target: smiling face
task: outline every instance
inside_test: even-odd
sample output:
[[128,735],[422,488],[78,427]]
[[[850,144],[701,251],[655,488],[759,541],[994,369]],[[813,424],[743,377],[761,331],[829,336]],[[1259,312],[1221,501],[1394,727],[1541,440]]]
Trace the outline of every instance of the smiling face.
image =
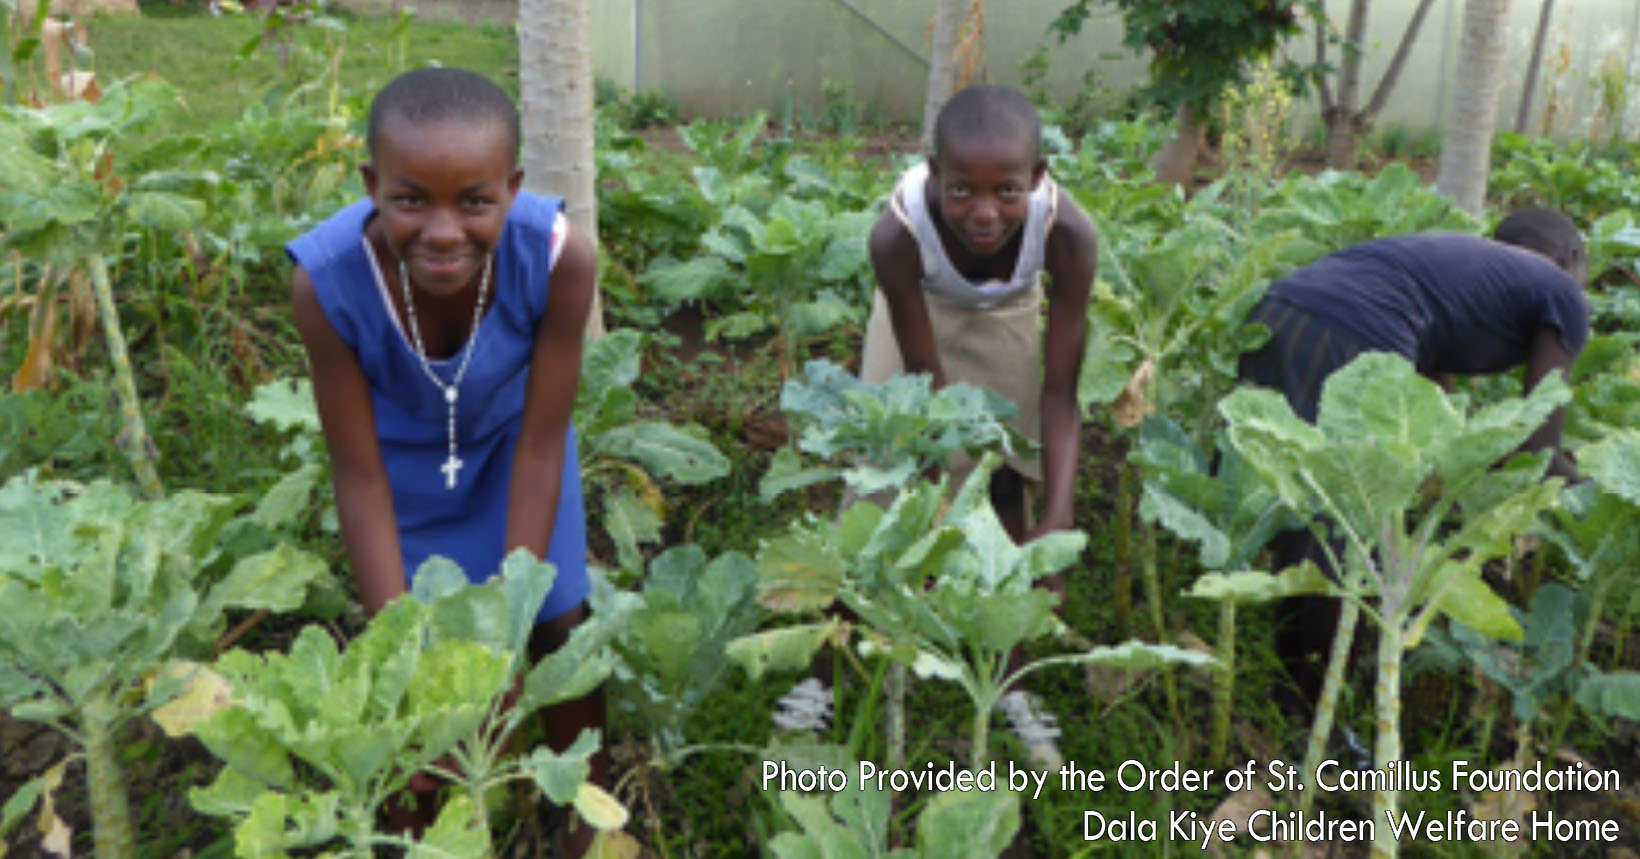
[[364,182],[378,213],[376,224],[380,237],[404,264],[412,285],[421,292],[440,297],[451,297],[476,282],[487,258],[501,238],[506,216],[522,181],[522,170],[516,166],[511,136],[503,123],[443,121],[414,123],[400,116],[387,116],[381,124],[371,161],[361,167]]
[[941,221],[952,237],[966,250],[977,257],[989,257],[1001,251],[1019,230],[1027,217],[1029,197],[1044,175],[1045,164],[1026,141],[991,138],[947,143],[930,163],[930,178]]

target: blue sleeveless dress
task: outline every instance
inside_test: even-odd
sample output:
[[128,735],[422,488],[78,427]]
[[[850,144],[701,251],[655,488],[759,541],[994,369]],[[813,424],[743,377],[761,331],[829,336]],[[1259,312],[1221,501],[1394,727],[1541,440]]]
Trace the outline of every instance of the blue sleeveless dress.
[[[477,583],[498,572],[505,553],[508,499],[514,450],[520,433],[529,368],[538,322],[546,311],[554,223],[563,201],[521,191],[510,210],[492,266],[493,303],[482,319],[476,336],[449,359],[430,361],[436,375],[448,384],[466,351],[478,344],[461,384],[457,420],[457,454],[464,463],[451,490],[440,467],[448,454],[447,401],[425,375],[413,348],[393,316],[365,245],[362,231],[375,210],[368,198],[347,207],[286,246],[287,254],[308,273],[329,323],[354,351],[369,382],[377,435],[390,485],[407,578],[432,554],[454,560]],[[569,427],[560,486],[540,488],[560,494],[547,560],[556,566],[557,577],[538,619],[551,620],[578,606],[587,596],[585,519],[574,428]]]

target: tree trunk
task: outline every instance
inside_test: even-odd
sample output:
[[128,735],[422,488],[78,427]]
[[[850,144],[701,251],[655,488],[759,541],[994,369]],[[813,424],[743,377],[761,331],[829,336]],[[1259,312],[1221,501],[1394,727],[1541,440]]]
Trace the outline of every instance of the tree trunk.
[[[522,162],[526,188],[556,195],[565,199],[567,216],[576,229],[597,242],[597,204],[595,184],[593,78],[589,47],[587,0],[519,0],[520,99],[522,108]],[[596,291],[586,329],[590,337],[603,335],[601,298]]]
[[933,25],[922,125],[922,142],[925,150],[932,151],[934,123],[940,109],[953,92],[956,70],[956,52],[959,32],[965,8],[965,0],[936,0],[936,13]]
[[1555,0],[1542,0],[1539,18],[1534,36],[1532,49],[1514,127],[1514,132],[1522,134],[1526,132],[1537,85]]
[[1187,183],[1193,175],[1199,152],[1203,144],[1207,124],[1198,121],[1194,111],[1187,107],[1181,107],[1177,113],[1179,128],[1177,135],[1164,146],[1153,158],[1152,164],[1158,183],[1180,185]]
[[[1411,16],[1389,64],[1365,107],[1361,107],[1359,97],[1360,75],[1370,0],[1353,0],[1345,40],[1352,47],[1344,51],[1337,98],[1333,104],[1324,103],[1324,117],[1327,125],[1326,164],[1334,169],[1353,169],[1356,165],[1360,144],[1396,83],[1434,0],[1421,0]],[[1323,56],[1318,46],[1318,59]]]
[[1356,168],[1362,139],[1366,129],[1365,119],[1360,112],[1346,109],[1340,104],[1325,114],[1326,130],[1326,164],[1330,169],[1349,170]]
[[1502,64],[1509,0],[1466,0],[1457,58],[1454,93],[1445,121],[1444,141],[1437,178],[1437,190],[1467,212],[1478,215],[1482,209],[1489,167],[1490,149],[1502,76]]

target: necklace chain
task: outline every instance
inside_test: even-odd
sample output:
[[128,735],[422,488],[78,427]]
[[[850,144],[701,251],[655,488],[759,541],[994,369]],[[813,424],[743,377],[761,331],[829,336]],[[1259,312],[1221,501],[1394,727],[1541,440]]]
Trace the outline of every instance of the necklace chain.
[[408,325],[417,358],[424,373],[441,392],[448,405],[447,420],[448,455],[440,470],[445,474],[446,489],[455,489],[457,475],[464,464],[457,454],[456,425],[459,386],[465,375],[476,346],[476,337],[491,275],[492,257],[487,255],[474,308],[469,337],[460,362],[450,384],[445,384],[432,369],[420,332],[407,271],[402,256],[398,261],[399,272]]

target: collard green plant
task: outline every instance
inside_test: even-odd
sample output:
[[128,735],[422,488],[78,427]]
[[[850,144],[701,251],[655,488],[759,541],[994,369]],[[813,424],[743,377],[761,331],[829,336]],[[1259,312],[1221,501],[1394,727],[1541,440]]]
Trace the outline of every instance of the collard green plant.
[[1584,445],[1594,443],[1632,427],[1640,426],[1640,362],[1636,358],[1634,334],[1622,332],[1616,334],[1593,336],[1569,372],[1568,380],[1572,387],[1572,400],[1567,409],[1564,435],[1569,445]]
[[1258,552],[1281,529],[1298,526],[1292,515],[1230,446],[1220,443],[1216,469],[1212,460],[1181,427],[1167,418],[1151,415],[1140,427],[1138,445],[1129,456],[1145,477],[1138,513],[1148,522],[1160,523],[1180,538],[1197,543],[1201,565],[1207,572],[1187,594],[1220,602],[1212,731],[1207,759],[1223,761],[1228,745],[1234,686],[1237,606],[1304,592],[1324,592],[1325,584],[1314,571],[1296,571],[1282,578],[1252,569]]
[[702,701],[719,687],[730,664],[723,654],[728,641],[753,631],[765,614],[756,601],[758,574],[755,562],[738,552],[729,552],[710,560],[696,545],[671,548],[651,561],[641,592],[634,594],[604,586],[596,587],[591,602],[595,612],[605,613],[622,604],[631,604],[618,613],[630,615],[630,623],[613,644],[621,662],[615,669],[612,697],[613,706],[636,716],[653,746],[656,763],[663,769],[677,765],[691,750],[685,744],[684,728]]
[[329,572],[321,559],[283,543],[252,554],[236,555],[221,548],[229,533],[259,513],[234,518],[231,498],[187,491],[162,500],[138,501],[112,483],[38,482],[31,473],[12,478],[0,490],[0,624],[0,704],[15,718],[47,724],[72,739],[84,752],[98,856],[134,856],[136,843],[118,753],[121,728],[176,696],[187,673],[164,669],[173,659],[203,655],[222,630],[226,610],[240,608],[288,611],[301,605],[307,586]]
[[639,419],[637,395],[632,388],[641,368],[643,335],[635,329],[620,329],[589,343],[583,360],[582,377],[573,417],[581,439],[580,451],[583,487],[602,498],[603,516],[598,518],[616,546],[618,563],[624,570],[637,571],[642,567],[641,544],[659,542],[666,506],[661,490],[662,479],[683,485],[700,485],[728,475],[731,464],[696,425],[677,426],[664,421]]
[[852,489],[864,495],[903,485],[929,468],[942,466],[951,455],[998,448],[1010,453],[1024,449],[1030,442],[1003,422],[1018,413],[1013,404],[992,392],[958,383],[933,391],[927,374],[901,374],[879,385],[865,383],[829,361],[810,361],[801,376],[787,381],[781,392],[781,409],[802,427],[795,448],[827,462],[850,462],[848,466],[804,468],[795,451],[788,447],[777,452],[759,490],[765,502],[786,491],[821,481],[843,477]]
[[[1506,603],[1480,578],[1483,563],[1511,551],[1513,537],[1527,530],[1539,514],[1554,502],[1558,480],[1544,481],[1545,455],[1523,457],[1495,470],[1570,394],[1558,374],[1544,379],[1528,397],[1496,403],[1468,416],[1399,355],[1368,352],[1328,378],[1316,426],[1301,421],[1276,391],[1240,389],[1221,403],[1232,444],[1286,506],[1304,516],[1325,516],[1310,521],[1339,576],[1338,588],[1346,602],[1338,633],[1340,642],[1353,635],[1355,611],[1365,610],[1378,626],[1376,766],[1385,767],[1400,758],[1400,672],[1404,649],[1416,645],[1435,616],[1445,614],[1495,637],[1519,638],[1522,634]],[[1335,644],[1321,695],[1336,700],[1348,647]],[[1305,767],[1312,772],[1329,726],[1319,710]],[[1374,817],[1396,811],[1399,799],[1396,791],[1380,791],[1374,796]],[[1395,855],[1399,847],[1385,826],[1373,846],[1374,855]],[[1426,505],[1422,494],[1433,477],[1434,502]],[[1340,558],[1326,542],[1331,535],[1345,547]]]
[[[1027,675],[1052,664],[1085,663],[1147,669],[1170,663],[1210,664],[1211,658],[1169,646],[1134,643],[1036,659],[1009,672],[1007,657],[1021,642],[1060,635],[1065,627],[1054,613],[1055,596],[1033,583],[1074,563],[1087,539],[1081,532],[1056,532],[1019,547],[1008,535],[989,502],[989,478],[999,459],[988,453],[947,507],[943,484],[918,481],[901,490],[888,510],[867,502],[856,503],[835,520],[810,518],[765,545],[759,556],[764,604],[788,611],[813,612],[840,600],[866,624],[859,649],[867,655],[883,654],[920,675],[957,683],[967,694],[973,707],[971,761],[980,767],[989,761],[989,724],[996,701]],[[837,620],[776,628],[731,642],[727,652],[756,678],[766,671],[805,668],[820,645],[839,638]]]
[[[391,601],[344,650],[321,626],[306,626],[288,654],[230,651],[215,666],[231,690],[232,704],[199,722],[192,730],[226,764],[212,785],[192,791],[189,798],[199,811],[232,819],[237,855],[270,855],[303,848],[341,849],[345,855],[370,856],[377,847],[397,846],[419,856],[487,856],[492,849],[487,798],[492,788],[512,780],[531,780],[555,804],[575,804],[595,827],[620,828],[625,813],[586,778],[600,738],[587,730],[561,755],[543,747],[509,756],[509,742],[526,717],[541,707],[582,696],[602,682],[615,661],[606,647],[623,618],[600,613],[579,624],[565,645],[531,668],[525,660],[526,645],[554,576],[553,568],[520,549],[507,558],[499,575],[481,585],[470,585],[463,573],[447,560],[434,557],[415,575],[412,596]],[[433,825],[416,841],[376,832],[378,811],[417,772],[429,772],[455,788]]]
[[670,304],[690,300],[713,300],[728,308],[744,308],[707,320],[707,339],[748,337],[776,325],[782,345],[783,377],[790,375],[801,339],[818,335],[844,323],[857,323],[862,315],[857,298],[868,264],[865,241],[875,217],[869,212],[830,213],[824,203],[781,196],[762,217],[740,204],[729,205],[717,225],[701,239],[705,254],[683,263],[672,262],[650,267],[642,279],[650,294]]
[[1425,232],[1480,233],[1484,224],[1435,192],[1407,166],[1393,163],[1369,178],[1358,173],[1327,171],[1313,178],[1292,172],[1266,194],[1263,210],[1248,231],[1257,238],[1292,230],[1300,239],[1287,249],[1282,260],[1297,266],[1376,237]]
[[[140,487],[150,499],[163,492],[155,466],[156,456],[145,425],[109,276],[109,259],[119,260],[130,230],[145,228],[173,231],[187,228],[203,217],[204,207],[198,200],[144,184],[145,176],[121,179],[114,174],[117,139],[155,121],[175,98],[174,90],[156,80],[117,83],[96,103],[78,101],[37,109],[9,105],[0,107],[0,168],[8,180],[0,195],[0,247],[20,254],[47,272],[80,269],[89,277],[113,368],[124,428],[119,436]],[[49,293],[52,282],[47,273],[41,291]]]
[[[875,856],[884,859],[931,859],[947,857],[990,859],[1006,850],[1020,827],[1020,797],[1002,784],[993,790],[945,791],[933,796],[917,815],[917,841],[910,847],[889,849],[889,823],[894,806],[892,793],[851,780],[848,789],[816,797],[783,790],[771,798],[797,826],[769,839],[769,851],[780,859],[806,859],[813,856]],[[854,774],[860,765],[840,749],[779,746],[769,751],[769,758],[792,762],[793,767],[827,766]]]

